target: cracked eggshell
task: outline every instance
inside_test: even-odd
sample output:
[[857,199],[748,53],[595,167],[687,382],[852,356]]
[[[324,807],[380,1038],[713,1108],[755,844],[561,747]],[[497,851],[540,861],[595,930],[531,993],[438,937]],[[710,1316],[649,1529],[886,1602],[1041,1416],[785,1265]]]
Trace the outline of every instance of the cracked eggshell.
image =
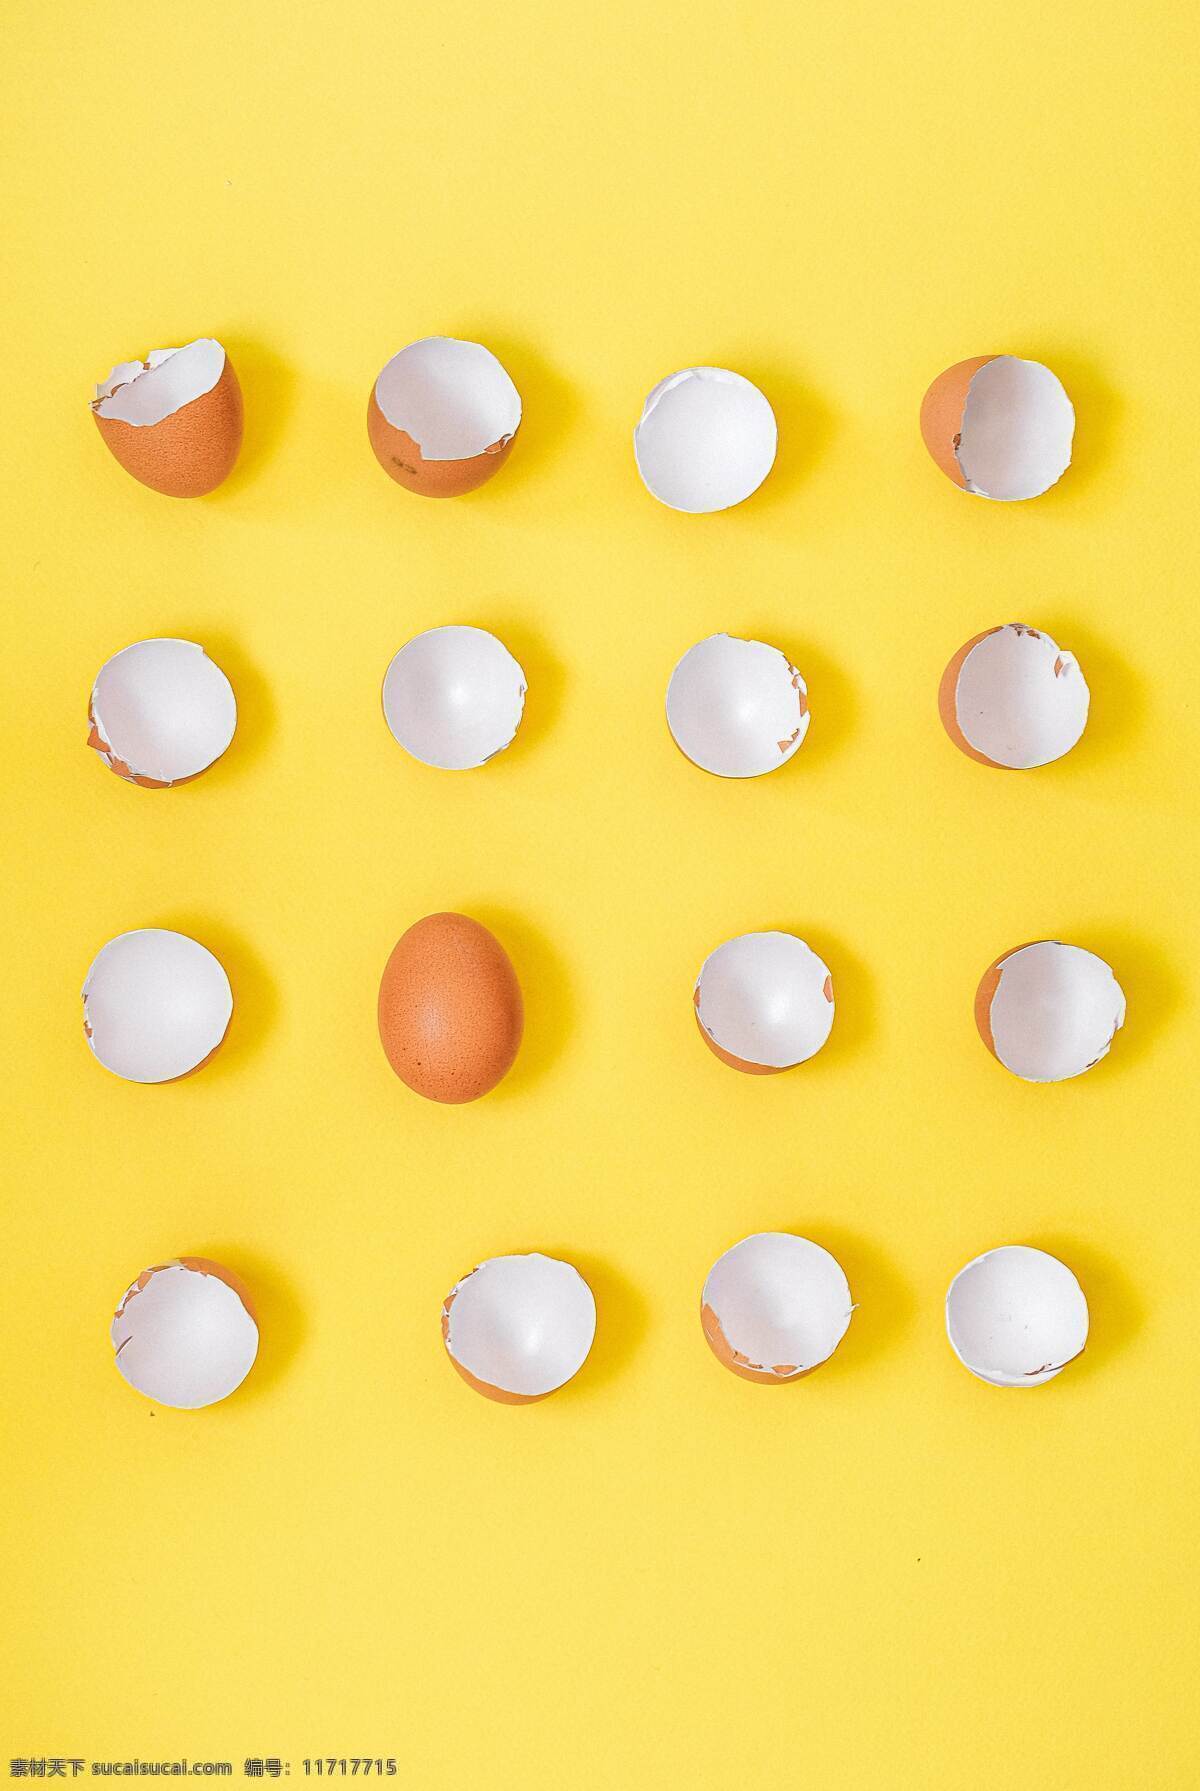
[[161,1406],[198,1410],[224,1399],[242,1383],[254,1363],[259,1345],[259,1333],[248,1291],[236,1274],[208,1259],[189,1255],[146,1269],[122,1296],[110,1329],[118,1370],[132,1387]]
[[705,1280],[701,1304],[701,1323],[706,1340],[719,1361],[742,1378],[764,1384],[779,1384],[804,1377],[830,1358],[848,1329],[854,1307],[846,1276],[834,1257],[820,1245],[791,1233],[769,1232],[748,1236],[720,1257]]
[[547,1396],[568,1382],[584,1364],[592,1346],[596,1327],[596,1304],[590,1288],[572,1264],[538,1253],[499,1256],[485,1261],[456,1284],[443,1303],[441,1319],[443,1341],[450,1360],[467,1384],[484,1396],[505,1404],[530,1404]]
[[192,781],[216,761],[230,745],[236,725],[236,701],[227,677],[195,642],[165,638],[140,641],[111,657],[99,672],[90,696],[88,743],[120,778],[144,788],[161,789]]
[[219,486],[232,470],[240,449],[243,430],[242,395],[234,369],[221,343],[203,337],[179,349],[153,350],[146,360],[118,364],[96,389],[91,409],[102,438],[120,464],[139,482],[167,496],[186,497],[205,495]]
[[961,489],[996,500],[1013,501],[1039,496],[1055,484],[1070,465],[1076,414],[1057,375],[1040,363],[1008,355],[989,355],[966,360],[949,368],[931,384],[922,402],[919,425],[929,453],[941,470]]
[[415,341],[392,357],[374,382],[368,405],[368,435],[377,460],[391,478],[412,492],[431,497],[453,497],[477,489],[497,472],[511,452],[522,418],[521,399],[510,376],[490,349],[473,342],[438,336]]
[[1082,1353],[1088,1338],[1089,1314],[1084,1292],[1071,1269],[1051,1254],[1029,1246],[1011,1245],[992,1249],[972,1261],[955,1276],[946,1295],[946,1324],[950,1344],[959,1360],[977,1377],[999,1387],[1038,1386],[1056,1377],[1067,1364]]
[[810,720],[807,686],[799,671],[779,648],[722,633],[702,639],[685,653],[674,669],[666,693],[666,721],[677,747],[698,767],[722,778],[745,779],[762,775],[789,761],[806,738]]
[[707,513],[727,509],[745,500],[763,483],[773,464],[777,447],[777,424],[769,401],[755,385],[737,372],[711,367],[694,367],[675,373],[657,384],[648,396],[634,434],[635,459],[641,478],[651,494],[668,507],[686,513]]
[[384,969],[378,1000],[378,1024],[384,1051],[395,1074],[412,1090],[430,1100],[452,1105],[476,1100],[497,1085],[515,1060],[523,1032],[523,1000],[515,971],[501,944],[484,925],[460,913],[437,913],[418,921],[399,939]]
[[1108,963],[1086,949],[1045,939],[1014,949],[994,962],[981,979],[975,999],[975,1021],[986,1047],[1004,1066],[1021,1079],[1037,1083],[1057,1082],[1080,1075],[1104,1058],[1126,1015],[1126,999]]
[[404,749],[421,762],[441,769],[458,770],[481,767],[512,743],[522,718],[527,687],[524,671],[499,639],[490,633],[474,626],[453,625],[431,629],[410,640],[393,658],[385,675],[382,695],[384,716],[391,734]]
[[739,935],[716,948],[703,963],[694,987],[693,1002],[700,1033],[716,1057],[734,1069],[757,1075],[776,1073],[795,1066],[814,1056],[827,1041],[833,1024],[834,1004],[832,977],[825,963],[804,941],[788,933],[773,931]]
[[222,1043],[232,1014],[233,999],[228,977],[216,957],[196,940],[172,930],[149,928],[121,934],[104,946],[89,969],[82,991],[85,1036],[94,1056],[105,1068],[125,1080],[140,1083],[160,1083],[178,1080],[203,1066]]
[[1022,624],[1006,624],[976,635],[952,657],[939,687],[939,712],[947,733],[964,754],[987,766],[1027,770],[1054,762],[1069,752],[1084,734],[1091,695],[1077,660],[1044,633]]

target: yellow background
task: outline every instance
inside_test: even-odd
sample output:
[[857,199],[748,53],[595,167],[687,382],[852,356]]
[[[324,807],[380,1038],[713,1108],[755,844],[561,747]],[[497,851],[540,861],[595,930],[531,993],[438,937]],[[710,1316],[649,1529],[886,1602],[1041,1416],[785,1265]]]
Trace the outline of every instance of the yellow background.
[[[1186,4],[636,4],[91,6],[25,0],[6,24],[4,631],[5,927],[0,941],[5,1105],[5,1754],[214,1757],[395,1754],[403,1784],[511,1786],[1180,1787],[1191,1784],[1197,1367],[1196,606],[1195,29]],[[390,1075],[374,1029],[378,973],[409,923],[444,906],[483,918],[509,947],[528,998],[527,1044],[502,1089],[465,1110],[423,1104]],[[502,355],[526,401],[522,438],[501,477],[467,500],[429,504],[388,483],[365,442],[366,394],[389,354],[430,331],[481,338]],[[517,1412],[474,1398],[442,1359],[439,1299],[481,1257],[536,1246],[571,1257],[594,1285],[601,1313],[595,1355],[567,1393]],[[193,1081],[143,1089],[105,1075],[83,1045],[78,987],[105,939],[146,923],[192,930],[226,962],[238,1005],[225,1050]],[[211,331],[228,345],[246,392],[246,449],[218,495],[180,504],[140,489],[103,450],[86,402],[114,359]],[[860,1308],[833,1365],[787,1391],[748,1387],[717,1367],[700,1338],[697,1295],[712,1259],[747,1231],[779,1226],[812,1235],[842,1259]],[[1043,501],[993,506],[957,493],[924,454],[915,419],[926,382],[952,360],[997,349],[1046,359],[1077,402],[1077,464]],[[105,1325],[142,1266],[182,1250],[224,1258],[261,1296],[263,1355],[238,1396],[198,1416],[153,1409],[113,1371]],[[84,749],[86,696],[103,659],[140,636],[179,633],[207,643],[238,689],[238,739],[216,771],[175,794],[127,788]],[[988,773],[953,750],[935,718],[937,677],[964,638],[1008,618],[1043,626],[1082,656],[1094,719],[1069,760],[1027,777]],[[975,980],[999,951],[1044,934],[1102,951],[1128,991],[1129,1022],[1106,1063],[1078,1083],[1030,1088],[988,1059],[971,1023]],[[629,432],[657,378],[702,360],[747,372],[777,408],[782,449],[767,487],[732,514],[685,518],[654,504],[636,478]],[[970,1379],[947,1349],[941,1302],[950,1275],[984,1247],[1017,1239],[1051,1245],[1079,1270],[1094,1316],[1087,1357],[1043,1392],[1006,1395]],[[452,619],[495,628],[529,672],[527,719],[513,750],[477,775],[440,775],[405,758],[379,717],[381,673],[406,637]],[[799,758],[745,786],[700,776],[670,745],[661,698],[678,655],[718,628],[779,642],[808,675],[814,722]],[[799,930],[832,964],[839,1009],[830,1047],[791,1076],[739,1078],[702,1049],[689,1005],[695,969],[721,939],[771,925]]]

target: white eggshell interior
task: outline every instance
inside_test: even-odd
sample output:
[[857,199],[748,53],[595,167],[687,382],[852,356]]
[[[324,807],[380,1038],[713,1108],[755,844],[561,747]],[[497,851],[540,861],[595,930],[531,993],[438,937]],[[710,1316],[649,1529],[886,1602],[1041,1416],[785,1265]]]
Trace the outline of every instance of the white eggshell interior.
[[218,1276],[175,1261],[152,1270],[141,1289],[135,1283],[124,1296],[110,1329],[117,1367],[130,1386],[163,1406],[197,1410],[225,1398],[243,1382],[255,1360],[259,1343],[258,1327],[235,1289]]
[[768,400],[752,382],[736,372],[712,367],[695,367],[678,372],[660,382],[649,394],[634,434],[635,457],[641,477],[651,494],[674,510],[690,513],[718,512],[741,502],[756,490],[772,468],[777,448],[777,422]]
[[201,338],[180,349],[153,350],[144,362],[122,363],[113,368],[107,379],[96,387],[95,408],[101,416],[139,426],[152,426],[214,388],[223,373],[226,358],[224,348],[215,339]]
[[813,1056],[827,1041],[835,1015],[830,972],[820,957],[800,938],[782,931],[743,934],[721,945],[704,961],[696,985],[699,1023],[719,1047],[743,1061],[776,1069],[791,1067]]
[[523,670],[497,637],[477,627],[456,625],[434,628],[410,640],[392,659],[383,682],[383,712],[392,735],[412,756],[429,765],[452,770],[480,767],[512,742],[522,718],[527,685]]
[[1007,501],[1037,497],[1056,483],[1070,464],[1075,418],[1073,406],[1056,374],[1040,363],[1011,356],[998,356],[986,363],[971,379],[964,408],[956,454],[969,490],[981,496]]
[[379,374],[375,387],[375,400],[387,421],[404,432],[418,445],[424,460],[451,460],[471,458],[515,435],[522,416],[521,399],[510,376],[492,352],[480,344],[450,337],[431,337],[414,342],[394,355]]
[[1055,1082],[1080,1075],[1108,1053],[1113,1037],[1125,1020],[1126,1000],[1109,964],[1088,950],[1055,941],[1041,941],[1022,947],[1003,960],[989,1011],[994,1051],[1001,1062],[1016,1075],[1031,1082]]
[[810,725],[806,685],[799,671],[777,647],[720,633],[706,638],[688,650],[673,670],[666,696],[667,723],[677,745],[699,768],[727,778],[748,778],[765,774],[789,760],[802,744]]
[[1008,624],[985,636],[971,649],[960,668],[955,693],[956,718],[965,740],[981,754],[1001,766],[1024,769],[1045,765],[1064,756],[1080,739],[1088,718],[1090,692],[1077,660],[1046,634],[1018,624]]
[[143,929],[119,935],[103,947],[90,968],[83,989],[84,1021],[90,1049],[102,1065],[121,1078],[141,1084],[172,1080],[196,1068],[221,1043],[231,1018],[233,1002],[228,976],[214,954],[186,935],[163,929]]
[[849,1327],[853,1305],[847,1278],[835,1258],[820,1245],[790,1233],[770,1232],[752,1235],[731,1248],[713,1265],[704,1285],[702,1302],[712,1310],[731,1349],[752,1367],[767,1371],[784,1368],[800,1373],[820,1365],[831,1356]]
[[996,1386],[1038,1386],[1055,1377],[1086,1346],[1090,1319],[1086,1300],[1075,1274],[1057,1258],[1036,1248],[1014,1245],[992,1249],[971,1262],[953,1279],[946,1297],[946,1322],[950,1343],[959,1359],[974,1374]]
[[592,1348],[596,1325],[596,1304],[589,1286],[571,1264],[537,1253],[491,1258],[457,1284],[449,1305],[446,1349],[476,1379],[503,1392],[536,1398],[560,1387],[580,1369]]
[[213,763],[231,744],[237,720],[236,700],[228,678],[198,644],[185,640],[166,638],[141,641],[119,652],[102,667],[92,691],[91,712],[98,732],[111,749],[111,755],[137,773],[167,783],[197,775]]

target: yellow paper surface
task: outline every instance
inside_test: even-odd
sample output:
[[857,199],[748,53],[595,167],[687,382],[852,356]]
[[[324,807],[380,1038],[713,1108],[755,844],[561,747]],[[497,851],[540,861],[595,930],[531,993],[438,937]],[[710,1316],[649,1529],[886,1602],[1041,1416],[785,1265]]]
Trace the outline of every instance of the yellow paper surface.
[[[1193,1784],[1197,1272],[1197,768],[1195,26],[1185,7],[713,4],[470,7],[22,4],[5,30],[3,638],[5,921],[0,938],[4,1154],[4,1756],[282,1758],[395,1756],[400,1783],[592,1788],[778,1784],[988,1791]],[[377,977],[398,934],[436,908],[474,913],[508,946],[528,997],[528,1041],[509,1081],[471,1109],[424,1105],[390,1075],[374,1032]],[[421,502],[384,479],[365,440],[370,381],[403,342],[440,331],[490,343],[522,390],[527,420],[509,466],[470,499]],[[224,1052],[194,1080],[156,1090],[116,1082],[86,1052],[77,993],[92,955],[113,933],[151,923],[192,931],[227,964],[238,1008]],[[441,1356],[439,1299],[482,1256],[531,1247],[570,1256],[598,1295],[596,1352],[570,1392],[518,1412],[473,1397]],[[247,395],[244,457],[219,495],[181,504],[138,488],[104,450],[86,403],[113,361],[209,332],[228,345]],[[933,468],[916,429],[925,384],[953,360],[998,349],[1047,360],[1077,402],[1077,463],[1052,495],[1013,507],[968,499]],[[757,1228],[795,1228],[836,1251],[860,1307],[833,1365],[790,1388],[749,1387],[718,1368],[699,1333],[699,1287],[722,1249]],[[198,1416],[154,1409],[113,1370],[106,1319],[138,1270],[179,1251],[226,1260],[261,1297],[263,1356],[237,1397]],[[240,729],[225,763],[186,790],[148,794],[121,784],[83,747],[89,683],[110,652],[153,633],[202,640],[237,686]],[[1094,698],[1088,735],[1067,762],[1025,777],[982,770],[948,744],[935,714],[942,665],[970,634],[1006,619],[1039,624],[1080,655]],[[1130,1018],[1107,1063],[1072,1085],[1025,1087],[988,1059],[971,1022],[976,978],[1002,950],[1047,935],[1101,951],[1126,987]],[[768,486],[735,513],[692,519],[656,506],[636,478],[630,431],[654,382],[696,361],[737,367],[777,408],[782,449]],[[517,745],[479,774],[440,775],[405,758],[379,715],[384,666],[411,633],[456,619],[494,628],[527,668],[531,694]],[[746,786],[703,777],[672,748],[661,711],[669,670],[692,641],[721,628],[779,642],[809,679],[813,726],[791,765]],[[1076,1267],[1092,1303],[1093,1344],[1055,1385],[1021,1396],[973,1382],[945,1344],[942,1295],[956,1268],[1000,1241],[1044,1243]],[[702,1048],[689,999],[704,954],[740,930],[796,929],[832,966],[839,1009],[829,1048],[791,1076],[738,1077]]]

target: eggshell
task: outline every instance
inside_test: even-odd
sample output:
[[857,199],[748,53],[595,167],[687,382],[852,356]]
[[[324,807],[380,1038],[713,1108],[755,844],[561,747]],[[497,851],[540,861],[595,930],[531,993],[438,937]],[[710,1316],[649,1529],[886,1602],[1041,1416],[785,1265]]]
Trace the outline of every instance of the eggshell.
[[460,913],[439,913],[422,918],[403,935],[388,958],[379,992],[378,1021],[384,1051],[393,1070],[412,1090],[433,1101],[456,1104],[471,1101],[487,1093],[504,1077],[515,1059],[523,1032],[523,1001],[515,971],[501,945],[485,926]]
[[787,762],[804,742],[810,723],[808,692],[803,676],[779,648],[722,633],[703,639],[688,650],[674,668],[666,694],[666,716],[671,735],[681,752],[701,769],[723,778],[740,779],[761,776]]
[[119,777],[140,787],[161,789],[192,781],[220,757],[232,741],[236,723],[236,699],[226,676],[197,643],[176,639],[152,639],[128,646],[105,663],[97,677],[89,700],[89,744]]
[[737,505],[756,491],[772,468],[777,448],[777,422],[764,394],[744,376],[726,369],[704,366],[681,370],[658,383],[649,394],[634,433],[635,460],[647,490],[666,506],[685,513],[710,513]]
[[197,941],[172,930],[149,928],[118,935],[101,949],[89,970],[82,990],[85,1036],[94,1056],[105,1068],[124,1080],[148,1084],[176,1081],[205,1065],[222,1042],[232,1014],[233,1000],[228,978],[217,958]]
[[987,766],[1027,770],[1056,761],[1070,751],[1082,736],[1089,712],[1090,692],[1075,656],[1058,647],[1049,635],[1022,624],[1006,624],[974,636],[950,660],[939,687],[939,712],[947,733],[964,754]]
[[455,770],[478,768],[503,751],[515,737],[523,715],[527,685],[523,670],[497,637],[477,627],[454,625],[428,630],[408,642],[392,659],[384,679],[382,696],[385,721],[395,740],[416,759],[435,768]]
[[443,1303],[441,1322],[445,1350],[458,1373],[477,1393],[503,1404],[531,1404],[557,1390],[579,1371],[591,1350],[596,1328],[596,1304],[591,1290],[573,1265],[539,1253],[495,1257],[484,1262],[457,1283]]
[[725,1253],[710,1270],[701,1297],[701,1323],[706,1340],[719,1361],[742,1378],[763,1384],[780,1384],[802,1378],[831,1357],[848,1328],[854,1308],[846,1276],[834,1257],[819,1245],[793,1234],[775,1232],[750,1235]]
[[111,1325],[111,1338],[119,1371],[130,1385],[160,1406],[198,1410],[226,1398],[242,1383],[256,1359],[260,1336],[247,1288],[230,1270],[204,1257],[186,1256],[146,1269],[122,1296]]
[[1089,1316],[1086,1298],[1073,1271],[1051,1254],[1029,1246],[1011,1245],[992,1249],[972,1261],[954,1277],[946,1296],[946,1325],[950,1344],[959,1360],[977,1377],[999,1387],[1031,1387],[1045,1384],[1082,1353],[1088,1338]]
[[452,497],[472,491],[494,476],[510,454],[522,420],[521,399],[508,373],[491,351],[479,344],[450,337],[431,337],[414,342],[394,355],[376,379],[368,403],[368,436],[377,460],[391,478],[409,490],[430,497]]
[[153,490],[175,497],[201,496],[215,490],[232,470],[240,449],[243,430],[242,393],[232,365],[220,342],[203,337],[180,349],[153,350],[145,361],[118,364],[97,388],[92,410],[99,432],[116,459],[136,479]]
[[796,1066],[816,1054],[828,1039],[834,1016],[833,980],[827,966],[805,942],[788,933],[774,931],[739,935],[715,949],[704,962],[694,985],[693,1002],[700,1033],[713,1053],[728,1066],[750,1075],[772,1074]]
[[1056,483],[1070,464],[1076,415],[1058,376],[1040,363],[1008,355],[985,355],[954,364],[933,382],[922,401],[920,422],[923,439],[935,463],[961,489],[1000,501],[1016,501],[1039,496]]
[[988,1050],[1018,1078],[1045,1084],[1073,1078],[1085,1072],[1106,1056],[1126,1013],[1125,997],[1108,963],[1086,949],[1045,939],[1016,948],[995,961],[981,979],[975,998],[975,1023]]

